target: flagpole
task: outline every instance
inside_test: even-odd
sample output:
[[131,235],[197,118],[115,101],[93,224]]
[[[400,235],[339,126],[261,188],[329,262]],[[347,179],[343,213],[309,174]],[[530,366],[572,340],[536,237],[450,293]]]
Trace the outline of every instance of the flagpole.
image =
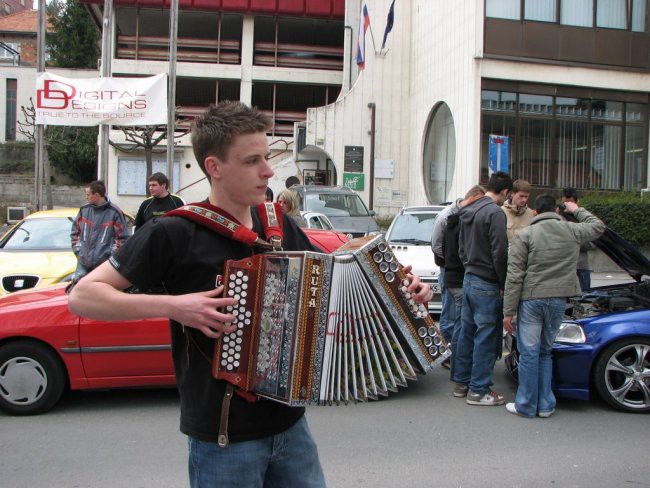
[[376,48],[375,42],[374,40],[374,36],[372,30],[372,25],[370,22],[368,26],[370,33],[373,45],[373,49],[376,55],[377,53],[378,55]]

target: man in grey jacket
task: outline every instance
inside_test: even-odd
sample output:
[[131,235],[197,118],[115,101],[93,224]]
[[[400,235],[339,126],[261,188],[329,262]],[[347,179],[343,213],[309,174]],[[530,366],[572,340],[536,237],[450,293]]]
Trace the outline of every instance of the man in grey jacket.
[[502,295],[506,278],[508,245],[506,230],[506,215],[499,207],[504,203],[513,187],[512,180],[507,173],[497,172],[492,174],[488,183],[486,195],[461,209],[459,213],[459,255],[466,271],[463,280],[463,299],[460,331],[458,339],[452,379],[456,384],[453,395],[460,398],[466,397],[469,405],[491,406],[505,404],[504,398],[491,390],[493,368],[501,349],[502,333]]
[[123,243],[129,236],[126,219],[121,209],[111,202],[106,196],[106,189],[103,181],[97,180],[90,183],[85,189],[87,204],[81,207],[71,227],[70,237],[73,251],[78,260],[77,267],[72,281],[77,281],[108,259],[113,252],[120,248]]
[[537,214],[529,226],[519,231],[512,243],[508,258],[508,267],[504,299],[504,328],[509,332],[513,331],[513,316],[518,312],[517,327],[517,342],[520,353],[518,373],[519,381],[515,402],[506,404],[508,412],[526,417],[550,417],[555,411],[556,401],[551,388],[552,370],[552,348],[564,315],[566,298],[580,294],[580,286],[575,270],[581,245],[599,237],[605,230],[604,223],[583,208],[572,202],[564,203],[566,213],[571,213],[578,219],[577,223],[565,221],[558,214],[554,197],[547,193],[536,197],[534,208]]

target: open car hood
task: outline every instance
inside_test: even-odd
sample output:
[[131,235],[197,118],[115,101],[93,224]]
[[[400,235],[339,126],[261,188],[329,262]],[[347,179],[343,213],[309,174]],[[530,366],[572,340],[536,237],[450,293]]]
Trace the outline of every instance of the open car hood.
[[[605,232],[597,239],[592,242],[616,264],[638,282],[645,276],[650,277],[650,261],[642,254],[629,242],[620,235],[607,226]],[[577,222],[577,219],[571,214],[561,213],[568,221]]]
[[606,228],[605,232],[597,239],[593,243],[620,267],[637,281],[640,281],[644,275],[650,277],[650,261],[642,254],[630,243],[617,233],[609,228]]

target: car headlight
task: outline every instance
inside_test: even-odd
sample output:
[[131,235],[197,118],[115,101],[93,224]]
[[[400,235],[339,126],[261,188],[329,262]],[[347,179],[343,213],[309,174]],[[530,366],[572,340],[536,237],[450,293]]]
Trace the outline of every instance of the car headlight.
[[558,334],[554,342],[558,342],[574,344],[581,344],[586,342],[586,337],[583,328],[579,324],[571,322],[563,322],[560,327]]

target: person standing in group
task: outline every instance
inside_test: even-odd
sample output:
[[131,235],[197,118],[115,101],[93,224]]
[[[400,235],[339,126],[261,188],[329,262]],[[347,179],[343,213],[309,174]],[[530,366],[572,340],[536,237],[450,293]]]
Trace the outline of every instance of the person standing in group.
[[[324,487],[325,482],[316,447],[304,416],[304,408],[287,406],[270,400],[249,401],[233,392],[231,384],[212,376],[212,357],[216,339],[235,330],[235,316],[222,310],[237,303],[236,299],[223,296],[222,276],[226,260],[247,258],[263,249],[250,245],[228,226],[209,227],[181,216],[165,216],[146,225],[114,256],[79,283],[70,296],[69,307],[75,314],[105,320],[129,320],[165,316],[170,318],[173,356],[181,407],[180,430],[188,436],[190,487]],[[267,115],[240,102],[227,101],[211,107],[193,122],[191,141],[197,161],[210,181],[209,199],[200,206],[223,219],[226,214],[229,221],[262,236],[265,228],[257,206],[264,203],[269,180],[274,174],[268,159],[270,152],[266,133],[273,123]],[[282,219],[282,246],[285,251],[316,250],[291,218]],[[432,299],[432,290],[413,275],[408,289],[418,304]],[[133,284],[142,290],[158,289],[161,282],[169,295],[131,294],[122,291]]]
[[[442,250],[444,257],[444,286],[451,304],[447,308],[447,318],[451,323],[451,333],[448,342],[453,355],[448,359],[451,378],[455,372],[454,363],[457,344],[460,331],[463,296],[464,267],[459,255],[459,212],[452,212],[447,218],[447,222],[443,232],[443,243]],[[469,190],[460,202],[460,208],[464,207],[485,195],[486,191],[482,186],[476,185]]]
[[87,204],[81,207],[72,225],[70,236],[73,251],[78,260],[76,270],[73,277],[73,281],[77,281],[109,258],[112,253],[119,249],[128,237],[127,222],[121,209],[111,202],[106,196],[106,188],[102,180],[94,180],[85,189]]
[[[435,264],[439,267],[438,284],[440,288],[441,298],[441,311],[439,319],[439,326],[441,334],[447,343],[451,344],[453,332],[455,306],[453,302],[453,298],[446,289],[445,282],[445,276],[446,268],[444,247],[445,233],[448,221],[448,216],[459,213],[462,198],[457,198],[454,202],[449,205],[437,215],[433,225],[431,243],[431,247],[434,257]],[[442,364],[445,367],[451,368],[451,358],[447,358]]]
[[505,214],[499,207],[504,203],[512,189],[513,183],[508,174],[499,171],[492,174],[487,185],[487,194],[460,210],[459,252],[465,271],[463,282],[463,299],[460,330],[454,363],[454,373],[452,379],[456,384],[453,394],[457,397],[466,397],[466,402],[471,405],[492,406],[506,403],[502,396],[491,390],[493,369],[496,359],[500,356],[502,336],[502,295],[506,277],[508,249]]
[[303,228],[307,227],[307,222],[302,216],[299,211],[299,204],[298,195],[296,191],[290,189],[286,189],[279,194],[277,201],[285,214],[294,220],[299,227]]
[[518,179],[513,182],[513,188],[509,198],[505,202],[502,207],[507,219],[507,233],[508,243],[511,244],[516,233],[521,229],[529,225],[534,216],[534,212],[527,205],[531,190],[531,184],[527,181],[522,179]]
[[547,193],[536,197],[534,206],[536,214],[530,225],[519,232],[510,247],[503,310],[503,326],[508,333],[514,330],[513,317],[517,313],[517,345],[520,353],[518,371],[518,386],[515,402],[506,404],[507,412],[526,417],[550,417],[555,411],[556,401],[551,388],[552,374],[552,347],[564,316],[567,297],[578,295],[580,291],[575,269],[581,245],[598,237],[606,230],[603,222],[573,202],[565,202],[565,212],[575,215],[578,223],[568,222],[558,215],[555,198]]
[[136,231],[149,220],[155,217],[159,217],[172,210],[182,207],[185,203],[180,197],[169,192],[169,181],[166,175],[160,172],[156,172],[148,178],[148,185],[150,196],[142,202],[136,215],[135,224]]
[[[579,280],[580,286],[582,292],[588,291],[591,287],[591,266],[589,260],[589,251],[595,248],[594,244],[590,242],[586,242],[580,246],[580,251],[578,257],[576,268],[576,272]],[[561,203],[572,202],[579,206],[578,197],[578,193],[576,189],[571,187],[563,188],[561,199]]]
[[273,191],[270,187],[266,189],[265,201],[268,202],[273,202],[274,200],[274,195]]

